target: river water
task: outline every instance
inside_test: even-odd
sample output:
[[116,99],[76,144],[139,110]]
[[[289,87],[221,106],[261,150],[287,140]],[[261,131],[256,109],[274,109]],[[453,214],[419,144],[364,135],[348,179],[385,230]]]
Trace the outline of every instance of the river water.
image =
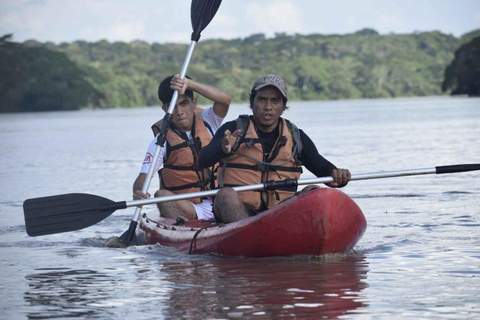
[[[352,182],[343,189],[362,209],[368,221],[366,233],[352,252],[321,257],[301,257],[258,259],[233,259],[207,255],[189,255],[156,245],[119,248],[103,248],[106,239],[126,231],[134,209],[119,210],[98,224],[79,231],[31,238],[26,234],[22,205],[25,199],[74,192],[89,193],[120,201],[131,199],[131,186],[137,175],[151,137],[150,125],[164,115],[160,108],[125,109],[0,115],[0,276],[0,319],[119,319],[128,317],[138,319],[280,319],[480,319],[480,172],[394,178]],[[480,162],[480,99],[460,97],[426,97],[414,98],[343,101],[291,102],[285,116],[307,132],[325,157],[340,167],[349,168],[353,174],[434,167],[441,165]],[[246,105],[232,105],[227,120],[250,111]],[[151,191],[159,185],[152,182]]]

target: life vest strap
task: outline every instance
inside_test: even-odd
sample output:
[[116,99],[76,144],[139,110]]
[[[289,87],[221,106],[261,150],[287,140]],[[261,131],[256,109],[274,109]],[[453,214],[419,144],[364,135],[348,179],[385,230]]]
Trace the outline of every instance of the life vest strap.
[[169,146],[171,151],[177,150],[182,148],[189,147],[197,145],[201,148],[201,142],[199,137],[195,137],[195,138],[188,140],[174,146]]
[[257,144],[261,144],[261,140],[258,138],[244,138],[243,141],[243,143],[245,143],[249,149],[254,145]]
[[200,171],[200,168],[198,164],[194,164],[196,165],[188,166],[182,166],[168,165],[164,165],[164,168],[166,168],[174,170],[192,171]]

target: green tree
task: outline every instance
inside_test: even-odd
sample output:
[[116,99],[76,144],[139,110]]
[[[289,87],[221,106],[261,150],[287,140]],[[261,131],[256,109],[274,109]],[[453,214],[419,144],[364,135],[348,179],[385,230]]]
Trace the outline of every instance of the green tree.
[[19,57],[18,53],[21,49],[21,45],[10,41],[12,34],[8,34],[0,38],[0,112],[12,112],[17,111],[20,104],[21,98],[24,90],[23,83],[27,76],[27,62]]
[[[277,73],[286,80],[289,91],[289,100],[342,99],[438,95],[442,93],[442,80],[445,70],[455,57],[455,50],[479,36],[480,30],[475,30],[458,38],[437,31],[381,35],[373,29],[364,29],[354,33],[343,35],[331,35],[313,34],[308,35],[279,33],[269,39],[263,34],[255,34],[243,39],[215,39],[202,41],[197,46],[187,73],[196,80],[216,86],[230,93],[234,102],[243,102],[247,104],[252,82],[261,74]],[[157,94],[157,86],[164,78],[180,71],[188,48],[187,44],[161,43],[150,44],[140,41],[111,43],[104,40],[96,42],[77,41],[58,45],[29,41],[17,45],[18,49],[11,49],[15,46],[12,42],[0,49],[3,58],[0,62],[0,69],[5,76],[2,80],[0,90],[4,102],[18,99],[28,87],[32,96],[25,95],[27,101],[43,101],[44,108],[72,109],[79,105],[105,108],[159,105]],[[63,72],[45,69],[48,59],[30,58],[38,67],[32,68],[29,61],[13,50],[37,50],[35,55],[42,56],[41,49],[66,55],[75,68],[70,71],[65,60],[59,58],[49,62],[54,70],[54,64],[62,64]],[[30,68],[34,71],[36,79],[41,72],[47,84],[41,85],[28,78]],[[56,90],[59,94],[53,94],[48,98],[36,99],[40,91]],[[62,98],[65,92],[89,98],[85,102],[79,98]],[[74,101],[76,105],[70,105],[65,101]],[[202,104],[208,102],[201,99]]]
[[85,74],[63,53],[49,50],[44,47],[20,45],[9,41],[11,34],[0,38],[0,67],[1,71],[0,88],[1,105],[0,110],[4,112],[60,110],[75,110],[85,106],[97,104],[101,95],[84,78]]
[[475,38],[470,42],[461,46],[455,53],[455,58],[445,71],[445,79],[442,85],[442,90],[444,91],[451,90],[452,95],[463,94],[467,94],[470,96],[480,96],[480,36]]

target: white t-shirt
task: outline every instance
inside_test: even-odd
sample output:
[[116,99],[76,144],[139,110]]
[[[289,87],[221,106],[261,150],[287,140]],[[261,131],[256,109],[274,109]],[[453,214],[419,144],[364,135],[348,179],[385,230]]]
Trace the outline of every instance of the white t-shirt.
[[[215,114],[213,110],[213,106],[211,106],[202,111],[202,117],[205,122],[210,126],[214,135],[218,128],[222,125],[223,119]],[[149,168],[152,161],[156,146],[157,138],[156,136],[151,142],[149,146],[148,150],[146,154],[141,168],[140,173],[148,173]],[[157,172],[163,165],[166,156],[165,145],[160,151],[160,156],[158,157],[154,172]],[[192,137],[191,130],[187,134],[189,139]],[[207,130],[211,136],[210,130],[207,129]]]

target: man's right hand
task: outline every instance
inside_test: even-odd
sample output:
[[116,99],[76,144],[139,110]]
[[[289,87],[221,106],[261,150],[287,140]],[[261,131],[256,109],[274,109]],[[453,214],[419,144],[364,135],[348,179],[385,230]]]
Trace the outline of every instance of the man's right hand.
[[187,78],[182,79],[179,74],[175,74],[170,83],[170,87],[173,91],[178,90],[179,95],[185,94],[186,90],[189,89],[189,79]]
[[136,190],[133,194],[133,199],[136,200],[147,199],[151,197],[152,196],[148,193],[144,193],[140,190]]
[[222,141],[222,149],[225,154],[230,154],[235,143],[241,131],[242,130],[238,129],[232,134],[228,129],[224,132],[224,137]]

